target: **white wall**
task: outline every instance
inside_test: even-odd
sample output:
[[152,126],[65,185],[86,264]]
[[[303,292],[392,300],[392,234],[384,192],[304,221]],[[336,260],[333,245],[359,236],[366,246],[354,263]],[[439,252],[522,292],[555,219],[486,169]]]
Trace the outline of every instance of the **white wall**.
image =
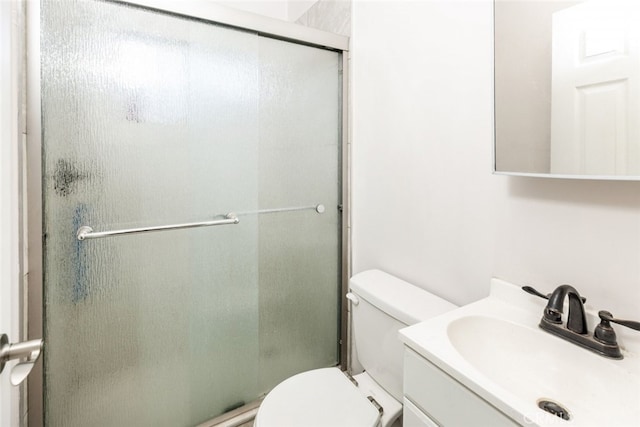
[[283,0],[213,0],[214,2],[224,6],[231,7],[253,13],[259,14],[273,18],[284,20],[289,20],[289,10],[288,3]]
[[[318,0],[309,8],[297,18],[295,22],[309,27],[349,37],[351,34],[351,0]],[[291,6],[295,3],[290,3],[290,12],[292,11]]]
[[258,14],[264,15],[273,18],[294,22],[310,8],[318,0],[212,0],[224,6],[231,7]]
[[288,14],[288,21],[295,22],[317,2],[317,0],[287,0]]
[[491,275],[548,292],[561,283],[572,283],[595,307],[605,308],[622,317],[637,318],[640,311],[640,182],[608,182],[511,177],[492,175],[492,6],[490,1],[405,1],[367,2],[355,0],[353,7],[352,59],[353,191],[353,273],[370,268],[381,268],[462,305],[487,295]]
[[353,273],[376,266],[461,304],[481,297],[486,293],[493,265],[492,238],[495,234],[496,186],[505,188],[505,178],[491,176],[492,96],[491,3],[391,2],[355,2],[353,6],[352,71],[353,179]]

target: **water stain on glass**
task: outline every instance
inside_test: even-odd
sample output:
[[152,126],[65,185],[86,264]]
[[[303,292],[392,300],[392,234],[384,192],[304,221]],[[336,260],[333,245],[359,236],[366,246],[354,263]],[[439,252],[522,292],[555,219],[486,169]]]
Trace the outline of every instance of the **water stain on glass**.
[[70,161],[63,159],[59,159],[56,164],[53,174],[53,184],[55,192],[59,195],[64,197],[73,193],[77,187],[77,181],[81,180],[87,177],[88,175],[82,172]]

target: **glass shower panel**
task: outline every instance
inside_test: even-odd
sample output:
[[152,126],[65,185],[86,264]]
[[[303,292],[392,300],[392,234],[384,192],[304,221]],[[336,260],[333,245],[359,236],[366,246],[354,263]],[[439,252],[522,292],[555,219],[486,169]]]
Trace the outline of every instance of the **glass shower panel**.
[[258,382],[258,217],[244,217],[239,225],[139,234],[80,241],[75,239],[76,229],[86,224],[98,231],[209,220],[232,211],[252,211],[258,209],[258,92],[258,39],[257,35],[108,2],[80,1],[44,1],[42,7],[42,71],[44,248],[45,360],[45,419],[49,426],[192,426],[241,403],[253,400],[261,393]]
[[267,38],[260,38],[259,47],[260,56],[259,175],[259,209],[323,205],[327,208],[321,215],[313,210],[285,212],[261,215],[259,220],[260,386],[265,392],[287,377],[306,370],[338,364],[340,277],[340,164],[341,94],[340,53]]

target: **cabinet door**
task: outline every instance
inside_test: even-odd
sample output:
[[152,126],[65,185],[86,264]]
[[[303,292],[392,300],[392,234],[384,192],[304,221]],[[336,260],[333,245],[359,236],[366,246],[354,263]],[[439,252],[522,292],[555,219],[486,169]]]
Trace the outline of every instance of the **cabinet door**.
[[404,395],[423,412],[428,414],[438,425],[447,426],[474,426],[513,427],[519,425],[496,408],[441,370],[413,351],[406,350],[404,360]]
[[405,397],[403,405],[403,427],[438,427],[438,424],[433,421],[410,401]]

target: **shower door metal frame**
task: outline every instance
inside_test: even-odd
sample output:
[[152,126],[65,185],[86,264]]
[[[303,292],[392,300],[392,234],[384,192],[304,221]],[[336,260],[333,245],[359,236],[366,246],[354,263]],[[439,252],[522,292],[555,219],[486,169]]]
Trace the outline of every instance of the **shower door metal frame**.
[[[221,6],[205,0],[105,0],[112,2],[204,21],[233,28],[250,31],[263,36],[335,51],[342,53],[341,74],[341,192],[341,277],[339,349],[340,366],[343,370],[350,366],[350,347],[348,305],[345,296],[348,291],[348,280],[351,274],[350,156],[351,150],[349,118],[349,37],[339,35],[260,15]],[[40,66],[41,61],[40,38],[40,0],[11,0],[25,7],[25,51],[21,52],[26,83],[26,100],[23,109],[26,113],[26,142],[23,154],[26,158],[21,175],[26,176],[26,184],[23,189],[24,217],[27,223],[26,238],[28,254],[25,267],[27,272],[26,306],[23,311],[22,328],[27,330],[28,340],[43,337],[43,233],[42,168],[41,87]],[[22,396],[26,395],[27,402],[21,404],[25,418],[21,418],[26,426],[44,426],[44,378],[41,362],[32,372]]]

